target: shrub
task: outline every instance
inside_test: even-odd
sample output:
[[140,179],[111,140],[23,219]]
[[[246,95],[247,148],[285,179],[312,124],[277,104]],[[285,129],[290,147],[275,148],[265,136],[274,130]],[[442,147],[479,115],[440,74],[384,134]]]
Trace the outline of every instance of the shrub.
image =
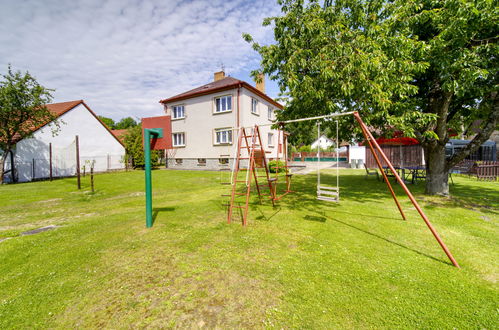
[[[286,162],[282,161],[273,160],[268,163],[269,171],[271,173],[276,173],[277,170],[279,172],[277,173],[281,173],[286,172],[285,163]],[[280,167],[277,169],[276,168],[276,167]]]
[[300,152],[311,152],[312,150],[310,145],[303,145],[305,146],[301,146],[299,149]]

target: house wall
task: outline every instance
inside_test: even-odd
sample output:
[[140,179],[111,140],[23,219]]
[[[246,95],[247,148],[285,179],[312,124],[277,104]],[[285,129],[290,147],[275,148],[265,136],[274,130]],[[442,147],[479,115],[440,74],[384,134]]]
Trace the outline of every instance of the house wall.
[[[185,146],[176,148],[169,155],[168,166],[172,168],[197,169],[219,169],[224,166],[219,163],[219,158],[235,158],[238,138],[237,122],[238,104],[238,89],[229,90],[196,97],[178,102],[167,103],[165,113],[172,117],[172,134],[185,132]],[[240,88],[239,97],[239,125],[245,127],[270,123],[267,114],[267,106],[270,104],[244,88]],[[232,144],[219,145],[215,144],[215,130],[221,128],[233,128]],[[226,95],[232,95],[232,112],[215,113],[215,98]],[[268,147],[268,135],[271,126],[260,128],[263,145],[265,150],[274,151],[270,154],[266,154],[268,158],[275,158],[277,150],[277,131],[274,130],[274,147]],[[172,108],[178,105],[184,105],[185,119],[173,119]],[[258,106],[260,115],[251,114],[251,96],[259,100]],[[206,164],[199,164],[198,159],[206,159]]]
[[323,149],[324,149],[328,148],[334,144],[334,142],[323,135],[319,138],[320,139],[314,141],[311,145],[312,150],[317,149],[317,145],[321,146],[319,147]]
[[[272,121],[268,119],[267,111],[269,106],[275,111],[276,107],[272,105],[254,93],[244,88],[242,90],[241,105],[242,121],[241,125],[245,127],[250,127],[254,125],[269,125]],[[267,154],[267,158],[277,158],[278,141],[278,131],[271,129],[271,126],[260,126],[259,128],[262,141],[265,150],[272,152]],[[251,113],[251,98],[258,100],[257,110],[257,114]],[[273,133],[273,146],[269,146],[268,141],[268,133]],[[275,113],[271,118],[275,121]]]
[[[52,167],[53,177],[76,175],[76,160],[75,135],[79,135],[80,166],[84,166],[86,160],[95,160],[94,171],[102,171],[124,168],[123,158],[125,154],[125,149],[114,137],[87,109],[84,105],[80,104],[60,117],[60,129],[56,136],[52,135],[51,127],[47,125],[35,132],[31,138],[26,138],[17,143],[15,151],[15,161],[18,172],[18,178],[20,182],[31,181],[34,174],[35,178],[44,178],[49,177],[50,168],[49,153],[49,144],[52,143]],[[33,174],[33,159],[35,159],[35,170]],[[10,169],[10,163],[5,167]]]

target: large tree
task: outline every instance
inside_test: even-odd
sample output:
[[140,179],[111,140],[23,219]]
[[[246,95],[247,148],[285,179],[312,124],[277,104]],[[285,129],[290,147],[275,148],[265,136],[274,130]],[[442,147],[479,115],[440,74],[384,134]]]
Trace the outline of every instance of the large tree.
[[[283,97],[288,98],[286,109],[278,114],[278,119],[285,119],[327,114],[338,111],[358,110],[367,124],[381,132],[395,129],[402,130],[406,135],[418,138],[424,150],[427,167],[426,193],[431,194],[448,194],[448,171],[482,144],[497,127],[497,120],[499,116],[497,70],[497,30],[498,10],[495,1],[440,0],[347,0],[327,1],[281,0],[282,16],[264,19],[264,25],[273,25],[275,44],[261,45],[254,41],[250,35],[243,36],[262,57],[261,70],[257,70],[265,73],[278,82]],[[451,130],[458,131],[476,119],[482,120],[482,128],[468,146],[450,158],[445,158],[445,146]],[[358,135],[353,119],[342,122],[343,134]]]
[[134,127],[138,125],[137,121],[131,117],[124,117],[126,118],[122,118],[118,123],[116,123],[115,129],[128,129]]
[[101,121],[110,129],[112,130],[117,129],[116,126],[116,122],[111,118],[103,116],[98,116]]
[[39,84],[34,77],[27,72],[22,74],[20,71],[13,72],[9,65],[7,74],[3,75],[0,84],[0,150],[1,154],[0,163],[0,183],[3,183],[5,161],[10,154],[12,176],[14,182],[16,181],[14,155],[14,149],[17,142],[24,138],[28,137],[32,134],[34,129],[51,122],[51,131],[55,134],[59,128],[58,123],[53,114],[44,106],[51,101],[51,90],[44,87]]

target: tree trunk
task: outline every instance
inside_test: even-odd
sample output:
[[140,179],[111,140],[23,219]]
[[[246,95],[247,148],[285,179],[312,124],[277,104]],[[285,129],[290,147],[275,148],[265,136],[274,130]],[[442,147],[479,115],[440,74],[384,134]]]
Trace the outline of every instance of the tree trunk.
[[4,168],[6,157],[7,159],[8,152],[4,152],[1,157],[0,160],[0,184],[3,184],[4,174]]
[[446,166],[445,146],[439,143],[435,143],[425,148],[425,157],[427,173],[426,178],[426,186],[425,193],[429,195],[441,195],[445,196],[449,195],[448,174]]
[[429,101],[428,105],[430,112],[437,115],[437,119],[433,128],[434,133],[439,137],[423,143],[423,147],[425,152],[426,170],[427,168],[426,181],[426,186],[425,193],[429,195],[442,195],[446,196],[449,194],[448,179],[448,172],[445,153],[445,145],[448,140],[448,134],[447,119],[449,107],[453,96],[452,92],[447,92],[442,90],[438,81],[437,81],[429,93]]
[[11,175],[12,181],[13,183],[17,183],[18,180],[15,169],[15,163],[14,154],[12,150],[12,149],[8,152],[10,152],[11,168]]

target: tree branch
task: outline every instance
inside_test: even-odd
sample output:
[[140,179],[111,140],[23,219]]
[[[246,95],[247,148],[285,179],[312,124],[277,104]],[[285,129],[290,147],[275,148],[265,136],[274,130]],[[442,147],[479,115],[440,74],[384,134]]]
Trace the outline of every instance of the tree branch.
[[499,39],[498,35],[493,37],[478,40],[472,39],[470,41],[470,45],[473,46],[478,46],[491,43],[496,43]]
[[[492,105],[492,110],[489,115],[489,116],[485,122],[485,125],[473,139],[470,143],[465,146],[461,151],[455,154],[447,161],[446,165],[446,169],[449,170],[468,156],[473,152],[478,149],[480,145],[484,143],[491,135],[493,131],[497,128],[497,123],[499,119],[499,100],[497,96],[498,92],[492,92],[490,95],[489,100],[491,100]],[[485,98],[482,104],[487,103]]]

